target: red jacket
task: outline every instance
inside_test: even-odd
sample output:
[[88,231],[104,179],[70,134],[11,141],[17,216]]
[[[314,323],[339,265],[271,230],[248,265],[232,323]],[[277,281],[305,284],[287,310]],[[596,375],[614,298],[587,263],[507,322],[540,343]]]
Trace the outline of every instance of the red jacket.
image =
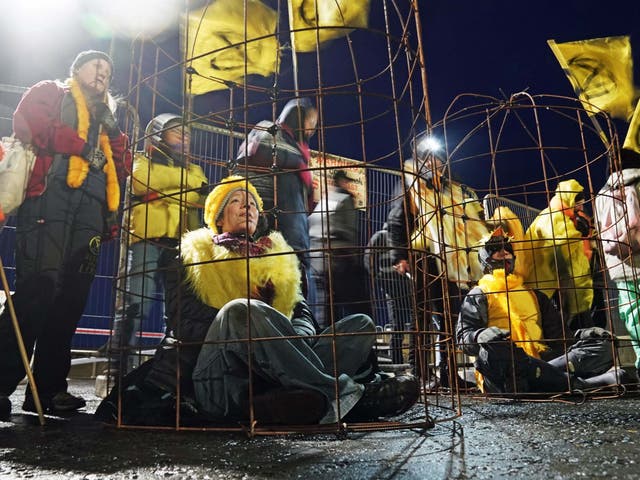
[[[24,143],[32,144],[36,152],[36,161],[27,187],[26,198],[40,195],[44,192],[46,185],[46,177],[53,160],[53,156],[57,153],[65,155],[80,155],[86,142],[79,136],[74,128],[62,122],[61,117],[61,107],[64,96],[70,94],[69,87],[59,82],[46,80],[38,83],[26,92],[20,102],[13,116],[13,129],[17,138]],[[117,137],[110,140],[114,161],[119,181],[123,181],[129,173],[131,168],[131,153],[128,149],[128,137],[122,133]]]

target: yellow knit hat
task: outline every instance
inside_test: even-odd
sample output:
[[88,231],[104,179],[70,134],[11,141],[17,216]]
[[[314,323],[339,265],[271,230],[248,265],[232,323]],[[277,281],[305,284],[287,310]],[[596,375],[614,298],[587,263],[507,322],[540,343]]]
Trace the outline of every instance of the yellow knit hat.
[[216,224],[217,220],[222,216],[223,210],[232,194],[236,191],[246,189],[253,197],[260,213],[263,209],[263,201],[254,186],[244,177],[237,175],[232,175],[221,180],[215,188],[208,194],[205,204],[204,219],[209,228],[217,232],[218,228]]

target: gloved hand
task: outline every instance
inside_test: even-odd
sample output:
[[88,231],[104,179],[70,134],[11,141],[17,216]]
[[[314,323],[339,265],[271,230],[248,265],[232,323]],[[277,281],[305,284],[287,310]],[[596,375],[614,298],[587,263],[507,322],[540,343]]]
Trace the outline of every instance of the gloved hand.
[[600,327],[590,327],[577,330],[574,335],[576,339],[581,340],[592,338],[597,338],[610,339],[614,336],[609,331]]
[[212,189],[209,183],[205,182],[202,182],[200,189],[198,191],[199,194],[203,196],[207,196],[210,192]]
[[101,124],[107,133],[110,138],[116,137],[120,134],[120,130],[116,120],[112,113],[107,104],[103,103],[99,103],[95,105],[95,117],[97,121]]
[[479,344],[483,344],[507,340],[509,339],[510,333],[509,331],[501,329],[497,327],[493,326],[494,327],[489,327],[481,331],[476,337],[476,342]]
[[575,225],[577,230],[581,233],[582,237],[589,237],[591,230],[591,225],[588,217],[580,212],[576,216],[575,221]]
[[262,286],[257,286],[256,291],[253,297],[264,302],[269,305],[272,305],[275,295],[275,287],[270,279]]
[[107,162],[107,160],[103,152],[98,148],[93,147],[90,143],[85,143],[81,155],[83,158],[89,162],[90,168],[100,171],[102,170]]
[[117,212],[108,212],[105,218],[105,223],[103,235],[103,240],[106,241],[117,239],[120,227],[120,223],[118,217]]

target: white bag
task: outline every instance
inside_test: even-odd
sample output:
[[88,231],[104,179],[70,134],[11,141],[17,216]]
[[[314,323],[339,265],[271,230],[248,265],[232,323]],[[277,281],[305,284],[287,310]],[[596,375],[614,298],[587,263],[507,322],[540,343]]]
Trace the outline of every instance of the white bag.
[[14,213],[24,200],[28,183],[35,163],[35,153],[30,145],[25,145],[14,136],[2,138],[2,145],[4,149],[4,155],[0,161],[0,211],[6,216]]

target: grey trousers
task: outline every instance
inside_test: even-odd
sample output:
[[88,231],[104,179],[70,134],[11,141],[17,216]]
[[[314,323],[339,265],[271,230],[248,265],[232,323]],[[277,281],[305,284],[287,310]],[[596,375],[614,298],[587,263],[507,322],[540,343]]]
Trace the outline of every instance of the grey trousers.
[[[338,377],[334,377],[333,336],[311,338],[298,336],[289,319],[265,303],[257,300],[237,299],[226,304],[218,313],[208,331],[205,342],[201,350],[193,375],[196,399],[200,409],[214,420],[245,418],[249,397],[249,357],[255,386],[257,381],[274,387],[306,389],[318,391],[328,399],[328,410],[320,423],[333,423],[338,421],[338,402],[340,406],[340,417],[346,415],[362,396],[364,391],[363,385],[357,382],[356,372],[364,377],[371,372],[359,372],[359,368],[365,363],[375,340],[375,327],[372,320],[365,314],[350,315],[335,324],[335,333],[362,333],[363,335],[336,337],[335,354]],[[247,342],[248,333],[250,327],[252,342]],[[331,328],[321,333],[331,333]]]

